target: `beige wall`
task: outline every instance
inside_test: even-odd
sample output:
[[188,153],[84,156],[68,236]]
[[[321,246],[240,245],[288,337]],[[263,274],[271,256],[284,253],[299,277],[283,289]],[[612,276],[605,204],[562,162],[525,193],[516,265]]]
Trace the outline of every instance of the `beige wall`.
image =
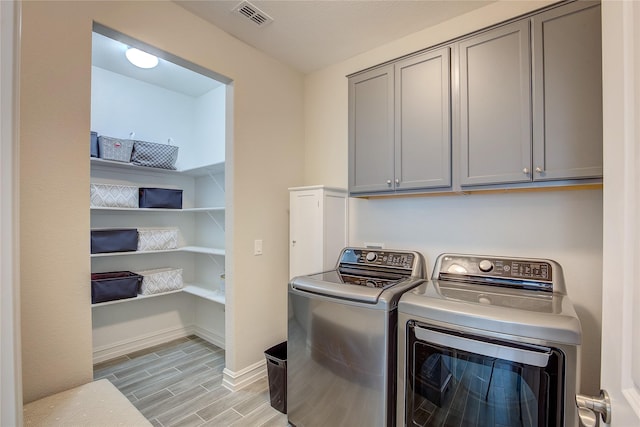
[[[23,381],[24,403],[92,380],[91,313],[88,280],[90,271],[88,232],[89,228],[88,185],[89,181],[88,140],[90,113],[91,33],[94,21],[233,79],[233,145],[226,150],[233,161],[227,180],[234,188],[231,204],[233,234],[228,239],[232,272],[227,275],[227,368],[235,372],[264,359],[263,350],[286,338],[286,288],[288,264],[288,188],[302,181],[303,97],[302,75],[231,37],[168,1],[84,2],[29,1],[23,3],[21,74],[20,217]],[[253,239],[263,239],[265,255],[253,257]]]
[[[444,252],[460,252],[553,258],[563,266],[568,289],[582,323],[584,333],[582,372],[583,392],[597,394],[599,387],[600,357],[602,250],[602,190],[533,192],[465,196],[453,195],[435,197],[370,200],[351,199],[349,241],[350,245],[362,245],[365,241],[383,243],[388,247],[417,250],[424,254],[431,269],[437,255]],[[347,120],[348,90],[346,75],[455,38],[545,6],[553,2],[499,1],[488,6],[431,28],[410,35],[309,75],[305,79],[305,176],[300,185],[320,184],[342,187],[348,186],[348,124]]]

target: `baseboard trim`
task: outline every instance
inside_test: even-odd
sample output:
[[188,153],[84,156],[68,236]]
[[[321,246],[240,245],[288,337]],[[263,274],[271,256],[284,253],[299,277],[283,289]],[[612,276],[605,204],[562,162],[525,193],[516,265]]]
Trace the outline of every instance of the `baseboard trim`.
[[267,375],[266,365],[266,361],[264,360],[249,366],[237,372],[232,371],[227,368],[223,369],[223,375],[222,386],[233,392],[237,391],[263,378]]
[[225,337],[213,331],[201,327],[196,325],[197,326],[193,326],[194,331],[193,333],[197,336],[225,350]]
[[[163,330],[114,343],[93,349],[93,364],[99,363],[140,350],[173,340],[196,334],[196,328],[192,325],[188,326]],[[208,337],[200,336],[205,340],[209,341]],[[217,345],[219,345],[215,342],[211,342]]]

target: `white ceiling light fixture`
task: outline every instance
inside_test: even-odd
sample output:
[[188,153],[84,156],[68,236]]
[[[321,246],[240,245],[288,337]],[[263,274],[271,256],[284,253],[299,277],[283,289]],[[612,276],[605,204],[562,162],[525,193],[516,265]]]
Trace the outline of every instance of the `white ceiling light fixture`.
[[125,53],[128,60],[134,65],[140,68],[146,69],[155,68],[158,64],[158,58],[155,56],[135,48],[128,48]]

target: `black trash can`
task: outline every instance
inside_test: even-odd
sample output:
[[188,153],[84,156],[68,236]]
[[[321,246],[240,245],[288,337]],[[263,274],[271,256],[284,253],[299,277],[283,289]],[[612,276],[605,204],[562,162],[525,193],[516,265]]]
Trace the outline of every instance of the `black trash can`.
[[287,413],[287,361],[287,342],[285,341],[270,348],[265,351],[267,365],[270,400],[271,406],[275,409],[285,414]]

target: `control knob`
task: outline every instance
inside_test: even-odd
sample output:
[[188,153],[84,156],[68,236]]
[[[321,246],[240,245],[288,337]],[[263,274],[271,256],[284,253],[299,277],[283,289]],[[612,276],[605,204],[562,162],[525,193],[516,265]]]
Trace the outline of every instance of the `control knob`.
[[374,262],[377,258],[377,254],[374,252],[368,252],[366,256],[366,260],[369,262]]
[[492,262],[488,260],[485,259],[485,260],[480,261],[479,265],[479,269],[483,272],[490,272],[493,268],[494,266]]

